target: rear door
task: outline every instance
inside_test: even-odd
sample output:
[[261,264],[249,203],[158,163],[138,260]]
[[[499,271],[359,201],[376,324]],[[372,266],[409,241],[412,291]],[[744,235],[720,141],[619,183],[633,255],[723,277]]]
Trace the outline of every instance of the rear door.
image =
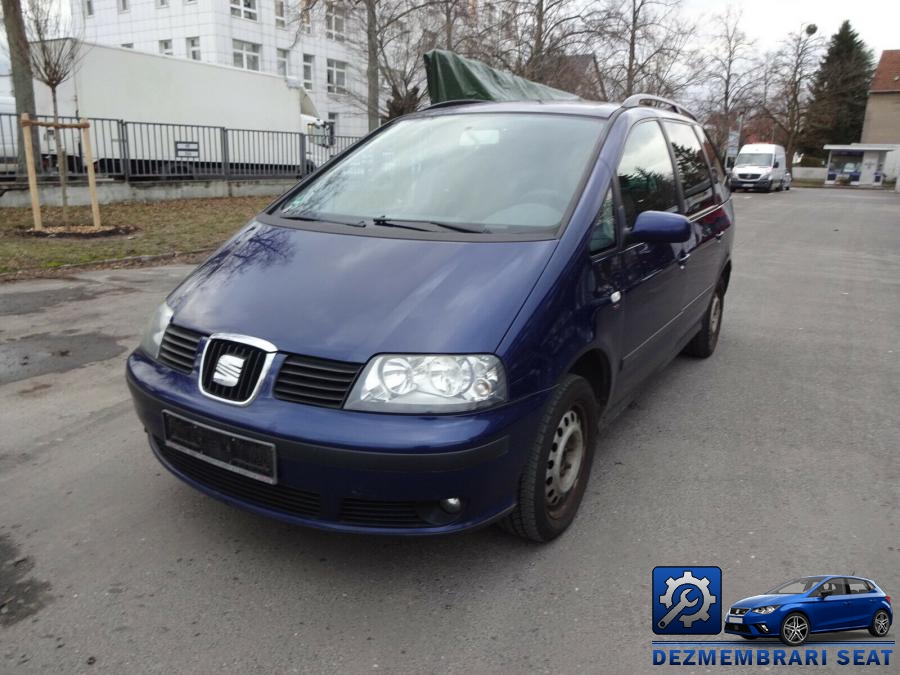
[[635,385],[671,355],[678,337],[677,330],[684,299],[683,278],[678,259],[682,250],[682,244],[656,243],[629,243],[627,237],[639,214],[648,210],[676,212],[679,208],[674,169],[666,141],[659,123],[654,119],[639,121],[630,130],[617,169],[620,217],[624,220],[626,243],[621,258],[624,275],[623,306],[625,314],[622,344],[621,384],[623,393]]
[[696,325],[707,309],[723,263],[723,251],[716,236],[721,230],[719,221],[724,217],[723,205],[717,196],[711,171],[700,141],[691,123],[665,119],[663,123],[674,158],[682,194],[684,214],[692,221],[692,237],[684,246],[683,262],[685,291],[683,313],[683,327],[685,331]]
[[878,604],[878,597],[870,583],[863,579],[847,578],[851,611],[848,621],[852,622],[852,627],[865,627],[870,625]]

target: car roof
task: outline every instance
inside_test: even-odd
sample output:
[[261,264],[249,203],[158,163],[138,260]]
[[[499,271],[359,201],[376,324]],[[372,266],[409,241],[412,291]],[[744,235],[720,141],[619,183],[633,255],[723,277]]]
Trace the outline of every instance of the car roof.
[[579,115],[602,118],[606,118],[622,106],[615,103],[602,103],[576,100],[568,101],[510,101],[506,102],[484,101],[451,101],[435,104],[411,116],[422,115],[467,113],[482,112],[511,112],[515,113],[534,112],[557,114]]

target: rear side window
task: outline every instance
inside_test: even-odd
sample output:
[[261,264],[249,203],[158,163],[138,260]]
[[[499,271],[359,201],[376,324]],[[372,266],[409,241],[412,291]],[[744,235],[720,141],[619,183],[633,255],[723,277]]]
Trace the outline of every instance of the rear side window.
[[714,182],[717,182],[723,190],[727,189],[726,175],[721,164],[717,151],[703,129],[697,127],[693,127],[700,140],[703,147],[709,164],[712,170]]
[[627,227],[632,228],[637,217],[642,211],[653,210],[674,212],[678,210],[678,205],[673,168],[666,141],[658,124],[654,120],[637,124],[630,131],[617,172],[620,185],[621,200],[625,213]]
[[670,141],[683,188],[686,210],[686,214],[690,216],[716,204],[711,177],[701,144],[691,126],[687,124],[666,121],[664,124]]
[[865,580],[849,578],[847,580],[850,594],[858,594],[867,593],[872,590],[872,586]]

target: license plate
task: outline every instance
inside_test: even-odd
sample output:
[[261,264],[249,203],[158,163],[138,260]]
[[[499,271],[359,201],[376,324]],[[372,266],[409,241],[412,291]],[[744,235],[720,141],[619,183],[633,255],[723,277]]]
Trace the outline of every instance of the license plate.
[[163,411],[166,444],[172,448],[217,466],[242,475],[272,484],[277,483],[276,466],[276,450],[274,445],[211,427],[185,418],[168,411]]
[[727,618],[728,623],[741,624],[743,623],[743,618],[730,615]]

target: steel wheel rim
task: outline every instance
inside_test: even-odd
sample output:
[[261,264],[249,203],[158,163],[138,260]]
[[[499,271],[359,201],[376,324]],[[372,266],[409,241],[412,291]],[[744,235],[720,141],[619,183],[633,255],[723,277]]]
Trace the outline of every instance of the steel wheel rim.
[[581,417],[575,409],[571,407],[560,419],[554,434],[545,472],[545,498],[548,508],[555,508],[561,505],[576,484],[584,458],[585,452],[584,432]]
[[717,292],[713,298],[710,313],[710,331],[712,334],[716,334],[719,328],[721,316],[721,299]]
[[886,634],[889,627],[889,621],[887,613],[883,611],[876,614],[875,621],[875,628],[876,632],[880,635]]
[[805,619],[799,616],[792,616],[787,619],[784,626],[785,636],[790,643],[794,644],[802,642],[805,639],[808,632],[808,625]]

